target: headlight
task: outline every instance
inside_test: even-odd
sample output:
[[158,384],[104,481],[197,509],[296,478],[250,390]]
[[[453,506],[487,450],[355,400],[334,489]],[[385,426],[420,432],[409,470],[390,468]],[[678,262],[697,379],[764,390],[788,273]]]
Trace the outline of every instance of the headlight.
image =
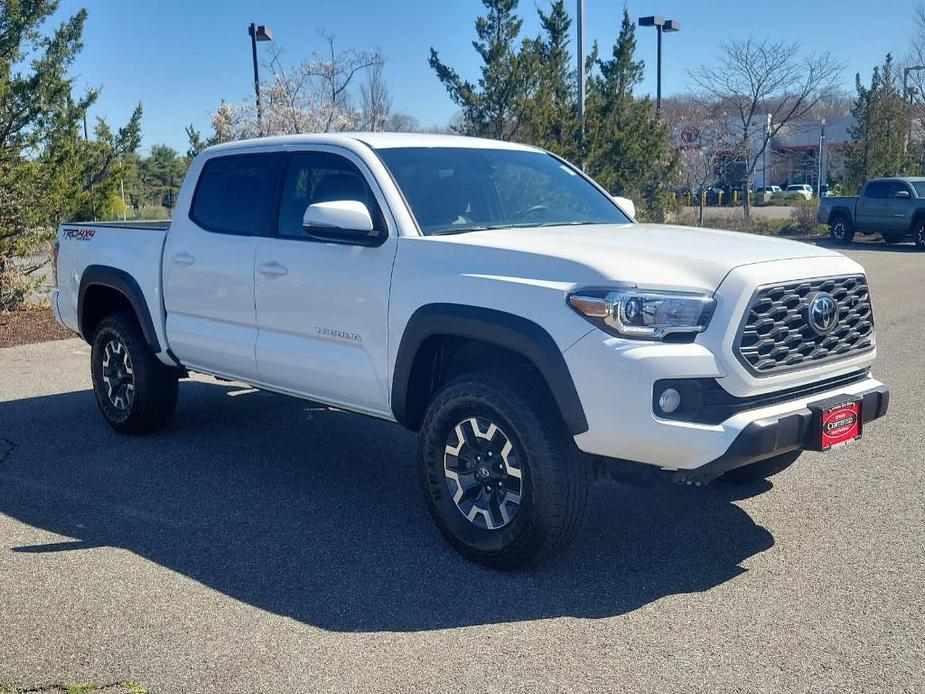
[[706,329],[715,308],[715,300],[705,295],[619,288],[621,289],[583,290],[568,295],[568,304],[591,322],[607,332],[620,337],[653,340],[660,340],[671,334],[696,334]]

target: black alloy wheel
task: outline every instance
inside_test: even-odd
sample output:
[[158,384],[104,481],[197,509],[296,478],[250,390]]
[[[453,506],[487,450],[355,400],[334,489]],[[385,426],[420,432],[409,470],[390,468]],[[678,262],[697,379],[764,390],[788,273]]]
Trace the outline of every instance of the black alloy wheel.
[[444,473],[448,491],[456,507],[467,520],[477,527],[488,530],[500,529],[512,521],[519,510],[526,482],[519,455],[510,439],[498,425],[484,417],[469,417],[456,425],[448,436],[444,453]]
[[106,394],[111,405],[116,409],[122,411],[129,410],[134,402],[135,390],[135,379],[130,354],[123,342],[118,338],[114,338],[107,343],[104,349],[102,363],[102,380],[106,387]]

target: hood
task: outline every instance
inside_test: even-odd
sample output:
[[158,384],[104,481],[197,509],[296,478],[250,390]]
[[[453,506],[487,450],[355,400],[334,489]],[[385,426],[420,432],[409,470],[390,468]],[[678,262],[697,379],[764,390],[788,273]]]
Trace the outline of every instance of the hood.
[[[630,224],[520,228],[477,231],[445,236],[426,237],[435,241],[496,250],[508,272],[522,274],[528,269],[533,277],[538,270],[544,276],[537,279],[588,284],[618,281],[636,283],[639,287],[713,292],[732,269],[743,265],[810,257],[842,257],[838,253],[809,244],[738,232],[655,224]],[[525,266],[509,256],[512,252],[536,255],[536,262]],[[564,261],[568,271],[560,272],[555,261]],[[575,272],[579,267],[585,272]]]

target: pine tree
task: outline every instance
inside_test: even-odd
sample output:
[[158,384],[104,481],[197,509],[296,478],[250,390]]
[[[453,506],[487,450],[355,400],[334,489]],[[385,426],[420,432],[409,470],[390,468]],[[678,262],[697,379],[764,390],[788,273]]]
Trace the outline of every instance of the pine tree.
[[576,159],[581,155],[578,149],[579,124],[577,114],[577,88],[575,75],[571,68],[572,59],[569,49],[569,34],[572,24],[563,0],[553,0],[548,14],[538,9],[542,32],[536,39],[529,43],[529,48],[533,51],[538,72],[537,79],[538,87],[531,101],[527,116],[527,141],[566,157]]
[[857,188],[868,178],[916,173],[917,166],[914,155],[910,154],[909,140],[912,123],[912,109],[903,97],[898,71],[893,62],[892,55],[887,54],[884,64],[874,68],[869,88],[862,84],[859,73],[856,77],[857,98],[852,108],[855,123],[850,129],[851,142],[846,155],[847,181],[850,187]]
[[0,310],[19,306],[36,283],[29,275],[39,268],[14,264],[12,259],[34,256],[47,247],[55,226],[68,219],[88,218],[110,212],[122,154],[137,148],[140,137],[140,105],[126,126],[113,133],[103,121],[98,121],[92,141],[80,137],[87,112],[98,94],[92,90],[75,98],[69,70],[82,47],[81,37],[88,12],[81,10],[46,35],[42,27],[59,9],[59,0],[11,0],[0,4]]
[[462,79],[456,71],[442,62],[436,50],[431,48],[429,63],[447,90],[452,100],[462,108],[462,129],[465,134],[511,140],[521,136],[521,131],[532,94],[536,87],[535,72],[535,56],[528,46],[517,42],[523,22],[516,14],[518,0],[481,0],[487,11],[486,15],[478,18],[475,24],[478,39],[472,43],[482,60],[481,76],[477,85]]
[[643,215],[660,220],[673,202],[669,186],[677,168],[677,153],[671,146],[669,130],[655,117],[648,98],[636,99],[632,89],[642,81],[644,63],[635,59],[635,26],[625,8],[620,32],[608,60],[601,60],[596,44],[592,51],[593,66],[597,67],[599,74],[592,74],[588,82],[585,158],[588,173],[611,192],[634,198]]

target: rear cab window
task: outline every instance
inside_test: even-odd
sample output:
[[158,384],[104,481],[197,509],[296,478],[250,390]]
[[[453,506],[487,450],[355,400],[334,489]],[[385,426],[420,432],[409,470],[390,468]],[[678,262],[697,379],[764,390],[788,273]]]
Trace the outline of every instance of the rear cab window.
[[864,188],[863,197],[874,199],[887,199],[889,190],[890,183],[886,181],[874,181],[867,184],[868,185]]
[[274,212],[286,156],[276,153],[252,153],[211,158],[205,164],[199,178],[190,211],[190,219],[200,227],[210,232],[238,235],[267,235],[271,233]]

